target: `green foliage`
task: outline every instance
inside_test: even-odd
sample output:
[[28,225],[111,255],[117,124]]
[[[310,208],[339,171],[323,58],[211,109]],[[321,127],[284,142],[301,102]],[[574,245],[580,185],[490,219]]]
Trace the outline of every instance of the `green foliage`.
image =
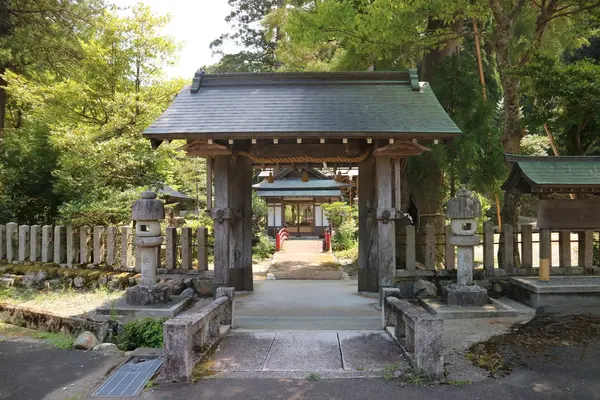
[[[216,64],[205,68],[209,73],[235,72],[259,72],[273,70],[276,66],[275,51],[276,43],[267,37],[265,29],[260,23],[271,10],[278,5],[278,1],[274,0],[228,0],[228,4],[232,7],[230,14],[225,18],[226,22],[231,23],[233,33],[225,33],[211,43],[210,47],[214,53],[222,55],[222,59]],[[245,49],[235,54],[225,54],[224,46],[229,43],[233,43]]]
[[161,348],[163,345],[163,324],[168,318],[153,318],[147,317],[145,318],[130,322],[124,325],[123,334],[119,336],[119,348],[125,351],[130,351],[140,347],[157,348]]
[[65,350],[73,348],[74,337],[70,335],[65,335],[60,333],[56,333],[41,331],[33,334],[32,336],[38,339],[42,339],[54,347]]
[[358,228],[355,218],[347,218],[343,220],[343,221],[334,232],[331,245],[334,252],[348,250],[356,246],[357,242],[357,238]]
[[335,202],[328,204],[322,204],[321,206],[325,213],[327,218],[331,224],[334,230],[340,226],[344,220],[349,219],[355,218],[357,215],[357,211],[356,207],[351,206],[344,202]]
[[321,375],[317,373],[313,372],[314,373],[310,373],[306,378],[307,381],[315,382],[316,381],[320,381],[321,379]]
[[570,64],[564,64],[546,57],[536,57],[532,63],[523,69],[522,73],[531,79],[528,88],[528,105],[532,111],[527,116],[527,120],[532,128],[542,131],[543,124],[548,124],[555,137],[561,155],[589,155],[600,154],[600,138],[598,134],[600,127],[600,110],[597,103],[600,98],[600,64],[589,60],[583,60]]
[[253,258],[264,259],[270,257],[275,251],[275,245],[271,239],[263,232],[259,232],[257,236],[258,237],[258,241],[256,245],[252,249]]
[[[0,158],[0,222],[16,221],[20,223],[113,224],[129,222],[131,204],[142,190],[162,184],[167,184],[203,199],[197,192],[206,190],[206,161],[187,157],[181,149],[183,142],[175,141],[152,150],[149,141],[141,137],[141,132],[168,106],[185,82],[165,79],[162,70],[173,63],[178,46],[171,38],[160,33],[169,20],[168,16],[155,16],[146,5],[137,4],[127,16],[94,2],[87,2],[87,8],[68,1],[61,10],[54,10],[54,2],[45,2],[49,8],[32,11],[30,22],[47,13],[68,24],[71,18],[78,20],[66,32],[50,29],[56,38],[40,37],[41,43],[55,49],[69,50],[67,55],[49,65],[39,62],[40,71],[13,67],[0,70],[7,85],[9,100],[4,156]],[[14,0],[21,5],[15,8],[26,14],[34,3],[27,0]],[[83,14],[94,17],[83,20]],[[76,58],[76,62],[68,62],[70,57]]]
[[266,231],[267,223],[268,209],[265,200],[258,196],[254,190],[252,193],[252,215],[253,221],[252,228],[254,237]]
[[520,150],[521,148],[521,154],[525,155],[540,156],[544,156],[548,155],[550,144],[548,137],[544,135],[532,135],[527,135],[522,138],[521,143]]

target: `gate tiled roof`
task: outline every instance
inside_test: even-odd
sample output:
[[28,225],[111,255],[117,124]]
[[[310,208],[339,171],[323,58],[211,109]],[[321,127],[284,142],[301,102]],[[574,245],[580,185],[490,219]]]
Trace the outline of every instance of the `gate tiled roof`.
[[461,132],[441,106],[428,84],[416,81],[416,72],[369,72],[323,73],[269,73],[197,74],[192,85],[184,88],[164,113],[145,130],[144,136],[155,139],[230,138],[311,137],[403,137],[441,139],[457,136]]

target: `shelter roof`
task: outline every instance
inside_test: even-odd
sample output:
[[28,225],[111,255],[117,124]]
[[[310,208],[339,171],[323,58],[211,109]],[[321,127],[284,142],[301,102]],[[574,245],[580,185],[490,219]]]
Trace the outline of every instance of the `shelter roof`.
[[548,156],[522,156],[506,154],[506,161],[514,163],[509,177],[502,186],[502,190],[512,190],[523,193],[544,192],[600,192],[600,157],[590,156],[562,156],[558,157]]
[[179,200],[196,200],[195,198],[180,192],[176,190],[170,186],[165,184],[164,183],[161,187],[156,190],[156,191],[160,197],[168,197]]
[[143,136],[156,140],[183,139],[235,139],[301,137],[344,137],[351,138],[374,137],[400,137],[442,139],[455,137],[460,131],[441,106],[427,83],[418,82],[415,70],[407,72],[364,72],[270,73],[196,74],[192,85],[184,88],[164,113],[146,129]]
[[305,191],[304,195],[311,195],[310,191],[329,189],[337,189],[352,186],[348,184],[336,182],[335,180],[327,179],[310,180],[304,183],[301,179],[284,179],[280,180],[274,180],[272,184],[265,180],[260,182],[252,187],[261,191],[280,190],[288,190]]
[[256,194],[260,197],[341,197],[341,190],[314,190],[310,191],[300,190],[258,190]]

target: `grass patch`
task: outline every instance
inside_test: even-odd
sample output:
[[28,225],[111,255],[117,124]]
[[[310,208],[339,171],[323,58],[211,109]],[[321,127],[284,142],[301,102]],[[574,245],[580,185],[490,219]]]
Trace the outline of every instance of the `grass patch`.
[[39,339],[45,340],[46,342],[54,347],[65,350],[73,348],[73,344],[75,337],[58,333],[54,333],[42,331],[38,331],[33,334],[32,337]]
[[320,374],[314,372],[310,374],[306,377],[306,380],[313,382],[316,381],[320,381],[321,379],[321,378]]
[[194,383],[200,380],[207,379],[217,374],[217,372],[211,369],[212,364],[213,366],[213,361],[207,359],[206,361],[196,364],[192,372],[191,380],[193,384]]
[[400,376],[400,364],[392,364],[384,367],[382,371],[382,379],[386,382],[395,379]]

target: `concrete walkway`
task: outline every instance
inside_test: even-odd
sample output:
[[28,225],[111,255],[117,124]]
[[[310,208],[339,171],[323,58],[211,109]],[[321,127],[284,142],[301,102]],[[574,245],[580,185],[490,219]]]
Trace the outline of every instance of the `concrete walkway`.
[[378,297],[361,295],[357,291],[357,281],[352,280],[334,281],[255,281],[254,292],[243,294],[236,294],[236,328],[273,330],[374,330],[381,329],[381,315],[377,308]]
[[341,266],[337,261],[331,252],[322,252],[322,240],[316,240],[292,239],[284,241],[283,250],[274,254],[272,264],[269,271],[278,279],[340,280],[343,276],[343,272]]
[[399,351],[384,331],[378,331],[297,331],[275,332],[253,331],[235,331],[224,339],[210,363],[210,369],[219,373],[216,377],[231,378],[305,378],[313,372],[321,377],[366,377],[381,376],[381,370],[390,365],[405,365]]

